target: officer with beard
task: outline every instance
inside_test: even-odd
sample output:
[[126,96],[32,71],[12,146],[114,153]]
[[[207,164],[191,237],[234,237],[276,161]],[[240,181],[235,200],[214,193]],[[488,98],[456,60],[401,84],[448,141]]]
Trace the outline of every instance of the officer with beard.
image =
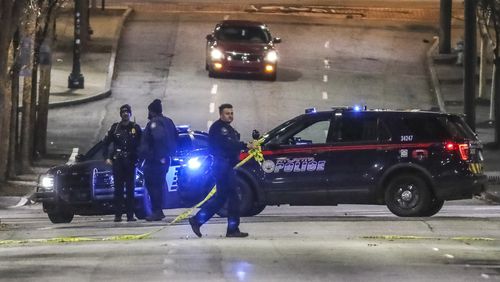
[[201,225],[208,221],[227,201],[228,205],[228,214],[227,219],[228,223],[226,237],[247,237],[249,233],[241,232],[239,228],[240,219],[239,210],[239,200],[236,189],[237,184],[235,171],[233,168],[238,162],[240,152],[245,149],[252,149],[256,147],[251,143],[246,144],[240,141],[240,134],[230,125],[234,117],[232,104],[221,104],[219,108],[220,119],[213,123],[209,130],[209,151],[214,158],[213,173],[215,177],[217,190],[213,198],[203,206],[197,214],[189,219],[189,222],[193,231],[198,237],[202,237],[200,230]]
[[[131,113],[131,109],[130,105],[126,104],[120,107],[120,111],[121,121],[113,124],[106,135],[103,141],[104,146],[103,155],[107,163],[112,165],[114,181],[114,200],[115,216],[114,221],[118,222],[122,221],[122,217],[124,197],[124,187],[126,191],[126,198],[125,209],[127,217],[127,221],[137,221],[134,217],[134,198],[135,180],[137,160],[137,149],[140,143],[141,135],[142,131],[139,125],[134,122],[130,121]],[[113,150],[109,153],[109,145],[113,143]]]
[[155,99],[148,107],[149,112],[148,117],[149,121],[145,129],[139,150],[141,159],[144,159],[144,172],[145,184],[151,198],[152,210],[152,214],[145,219],[148,221],[161,221],[165,216],[162,210],[163,195],[163,191],[166,186],[166,175],[168,171],[171,157],[175,154],[177,145],[178,133],[175,125],[170,118],[163,116],[162,111],[162,105],[160,99]]

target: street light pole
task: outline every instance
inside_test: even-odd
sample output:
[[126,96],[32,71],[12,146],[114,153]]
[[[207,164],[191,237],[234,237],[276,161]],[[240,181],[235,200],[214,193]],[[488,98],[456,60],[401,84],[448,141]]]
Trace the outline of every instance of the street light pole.
[[475,131],[476,126],[475,121],[475,108],[476,86],[476,63],[477,58],[476,37],[476,0],[465,0],[464,5],[464,26],[465,24],[464,33],[464,109],[465,119],[468,125]]
[[80,65],[81,43],[81,6],[80,0],[74,0],[74,35],[73,56],[73,60],[72,71],[68,78],[68,88],[73,89],[84,89],[84,78],[81,72]]

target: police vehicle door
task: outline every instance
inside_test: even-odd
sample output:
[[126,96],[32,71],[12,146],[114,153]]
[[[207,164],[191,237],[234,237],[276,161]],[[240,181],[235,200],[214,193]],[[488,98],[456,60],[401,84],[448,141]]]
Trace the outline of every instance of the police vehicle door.
[[329,196],[337,203],[368,203],[371,198],[370,194],[375,186],[374,178],[381,169],[383,164],[384,152],[381,148],[380,141],[390,139],[390,135],[384,123],[376,116],[373,113],[367,112],[346,111],[348,112],[337,113],[335,123],[335,131],[333,139],[334,145],[328,157],[330,166],[332,166],[332,172],[329,179],[331,189]]
[[314,205],[328,202],[327,193],[329,167],[327,161],[327,152],[324,148],[328,146],[327,137],[329,134],[331,123],[331,113],[316,113],[307,115],[282,132],[278,133],[269,143],[264,149],[265,161],[262,167],[264,171],[264,183],[267,194],[267,200],[269,204],[276,204],[285,203],[298,205],[303,204]]

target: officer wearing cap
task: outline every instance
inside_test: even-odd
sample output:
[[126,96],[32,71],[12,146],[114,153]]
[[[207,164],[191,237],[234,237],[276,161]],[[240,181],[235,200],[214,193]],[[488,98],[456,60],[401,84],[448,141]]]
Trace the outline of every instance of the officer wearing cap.
[[227,201],[228,205],[228,223],[226,237],[247,237],[249,233],[241,232],[239,229],[240,218],[239,213],[239,200],[236,188],[236,175],[233,168],[238,162],[240,152],[245,149],[253,149],[254,145],[251,143],[246,144],[240,141],[240,134],[230,125],[233,120],[233,108],[231,104],[221,104],[219,108],[220,119],[213,123],[209,130],[209,150],[214,159],[213,171],[216,181],[217,192],[213,198],[203,206],[197,214],[189,219],[190,224],[194,233],[199,237],[202,237],[200,230],[201,225],[208,221]]
[[148,221],[157,221],[162,220],[165,216],[162,211],[163,193],[163,189],[166,188],[166,175],[168,171],[170,163],[170,159],[175,153],[177,144],[178,134],[176,127],[172,120],[162,115],[162,105],[160,99],[155,99],[148,107],[148,119],[150,120],[145,128],[139,151],[141,159],[144,159],[144,172],[145,184],[151,198],[152,210],[152,214],[145,219]]
[[[142,131],[139,125],[134,122],[130,121],[131,114],[131,109],[130,105],[126,104],[120,107],[120,111],[121,121],[113,124],[107,133],[103,141],[104,148],[103,155],[107,163],[112,165],[114,181],[114,200],[115,216],[114,221],[118,222],[122,221],[123,206],[124,198],[124,187],[126,191],[126,198],[125,209],[127,217],[127,221],[137,221],[134,217],[134,195],[136,167],[138,157],[137,150],[140,143],[141,135]],[[109,144],[113,144],[113,149],[109,151]]]

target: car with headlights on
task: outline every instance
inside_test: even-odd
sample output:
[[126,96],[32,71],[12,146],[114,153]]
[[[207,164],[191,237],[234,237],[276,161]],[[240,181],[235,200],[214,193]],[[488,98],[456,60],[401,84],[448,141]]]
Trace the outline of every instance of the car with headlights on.
[[[35,195],[35,200],[42,203],[44,209],[52,223],[70,223],[75,215],[99,215],[114,214],[114,184],[111,166],[106,163],[102,155],[103,146],[102,141],[95,144],[86,154],[76,156],[76,161],[50,168],[46,173],[40,175]],[[165,176],[168,184],[163,194],[163,208],[181,208],[190,207],[202,199],[206,195],[213,185],[214,181],[209,172],[209,167],[211,163],[211,158],[206,152],[208,144],[208,135],[204,132],[191,130],[188,126],[178,126],[179,135],[178,146],[175,156],[172,158],[169,170]],[[151,213],[149,196],[144,186],[144,179],[141,167],[136,170],[135,193],[135,213],[137,218],[143,219]],[[185,189],[179,189],[177,182],[179,171],[184,168],[188,169],[195,178],[186,182]]]
[[274,38],[266,25],[260,22],[241,20],[226,20],[217,24],[212,33],[206,36],[206,67],[209,77],[215,77],[224,74],[249,74],[260,75],[272,81],[276,80],[278,61],[278,53],[275,47],[276,44],[281,42],[281,38]]

